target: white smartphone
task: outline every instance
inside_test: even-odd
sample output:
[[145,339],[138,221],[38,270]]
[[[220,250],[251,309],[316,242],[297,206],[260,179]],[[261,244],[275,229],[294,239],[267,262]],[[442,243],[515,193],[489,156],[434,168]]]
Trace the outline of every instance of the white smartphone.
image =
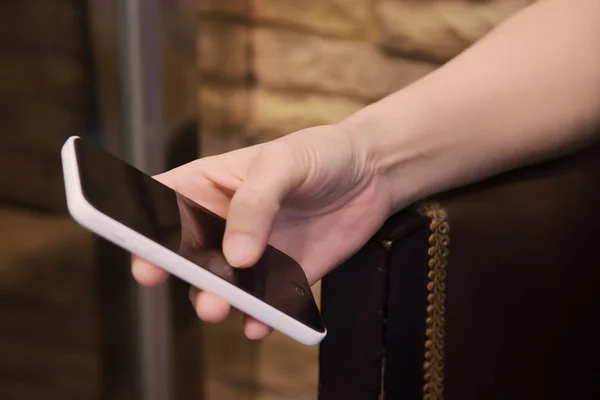
[[257,265],[244,269],[235,269],[227,263],[222,253],[222,242],[225,226],[225,220],[92,143],[75,136],[68,139],[61,152],[68,210],[74,219],[85,228],[134,254],[156,264],[173,275],[200,289],[214,293],[226,299],[232,306],[296,340],[307,345],[316,345],[325,337],[326,331],[306,277],[300,265],[287,255],[269,245]]

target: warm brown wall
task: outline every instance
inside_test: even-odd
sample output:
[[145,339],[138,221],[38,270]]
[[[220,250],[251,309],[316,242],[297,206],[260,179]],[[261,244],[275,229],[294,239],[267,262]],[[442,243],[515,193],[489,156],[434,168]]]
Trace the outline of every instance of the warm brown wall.
[[200,90],[200,112],[203,120],[204,154],[211,154],[277,137],[305,127],[336,122],[369,103],[399,89],[429,72],[463,50],[512,13],[532,2],[532,0],[497,0],[483,1],[449,0],[199,0],[200,17],[198,36],[199,69],[203,80]]
[[85,2],[72,0],[20,0],[0,2],[0,102],[0,202],[8,202],[53,212],[65,210],[59,154],[60,146],[68,136],[80,133],[84,129],[88,112],[89,75],[85,65],[83,28]]

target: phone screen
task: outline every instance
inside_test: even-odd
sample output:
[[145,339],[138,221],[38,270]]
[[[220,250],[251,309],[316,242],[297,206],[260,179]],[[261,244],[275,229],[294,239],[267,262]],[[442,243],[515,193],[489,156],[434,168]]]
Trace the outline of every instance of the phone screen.
[[79,138],[75,143],[76,154],[83,194],[89,203],[101,212],[192,262],[200,268],[207,270],[318,332],[325,332],[319,312],[302,269],[292,258],[269,245],[260,260],[250,268],[238,269],[231,267],[226,261],[222,253],[222,243],[225,227],[225,220],[109,153]]

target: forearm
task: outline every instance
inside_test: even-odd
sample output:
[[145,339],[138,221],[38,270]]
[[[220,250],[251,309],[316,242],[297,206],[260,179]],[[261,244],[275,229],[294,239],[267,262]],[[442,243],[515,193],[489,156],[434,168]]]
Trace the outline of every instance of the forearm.
[[377,169],[390,183],[394,210],[433,193],[473,182],[507,170],[574,150],[594,139],[600,129],[600,0],[546,0],[529,7],[496,29],[478,43],[441,68],[410,86],[360,111],[340,124],[351,134],[369,160],[377,164]]

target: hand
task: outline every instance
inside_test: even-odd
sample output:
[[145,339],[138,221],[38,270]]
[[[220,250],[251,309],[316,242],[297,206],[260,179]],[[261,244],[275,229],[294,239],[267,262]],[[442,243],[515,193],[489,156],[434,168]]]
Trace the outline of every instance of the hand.
[[[301,265],[312,285],[354,253],[378,230],[392,210],[389,186],[378,174],[364,151],[339,126],[322,126],[297,132],[273,141],[194,161],[155,177],[159,181],[227,219],[223,248],[226,259],[232,266],[240,268],[251,267],[259,258],[268,242],[292,257]],[[229,313],[229,304],[218,296],[192,288],[191,298],[199,318],[209,322],[221,322]],[[168,278],[165,271],[145,261],[135,258],[131,269],[137,281],[144,285],[156,285]],[[260,339],[269,334],[271,328],[247,316],[244,331],[249,339]]]

